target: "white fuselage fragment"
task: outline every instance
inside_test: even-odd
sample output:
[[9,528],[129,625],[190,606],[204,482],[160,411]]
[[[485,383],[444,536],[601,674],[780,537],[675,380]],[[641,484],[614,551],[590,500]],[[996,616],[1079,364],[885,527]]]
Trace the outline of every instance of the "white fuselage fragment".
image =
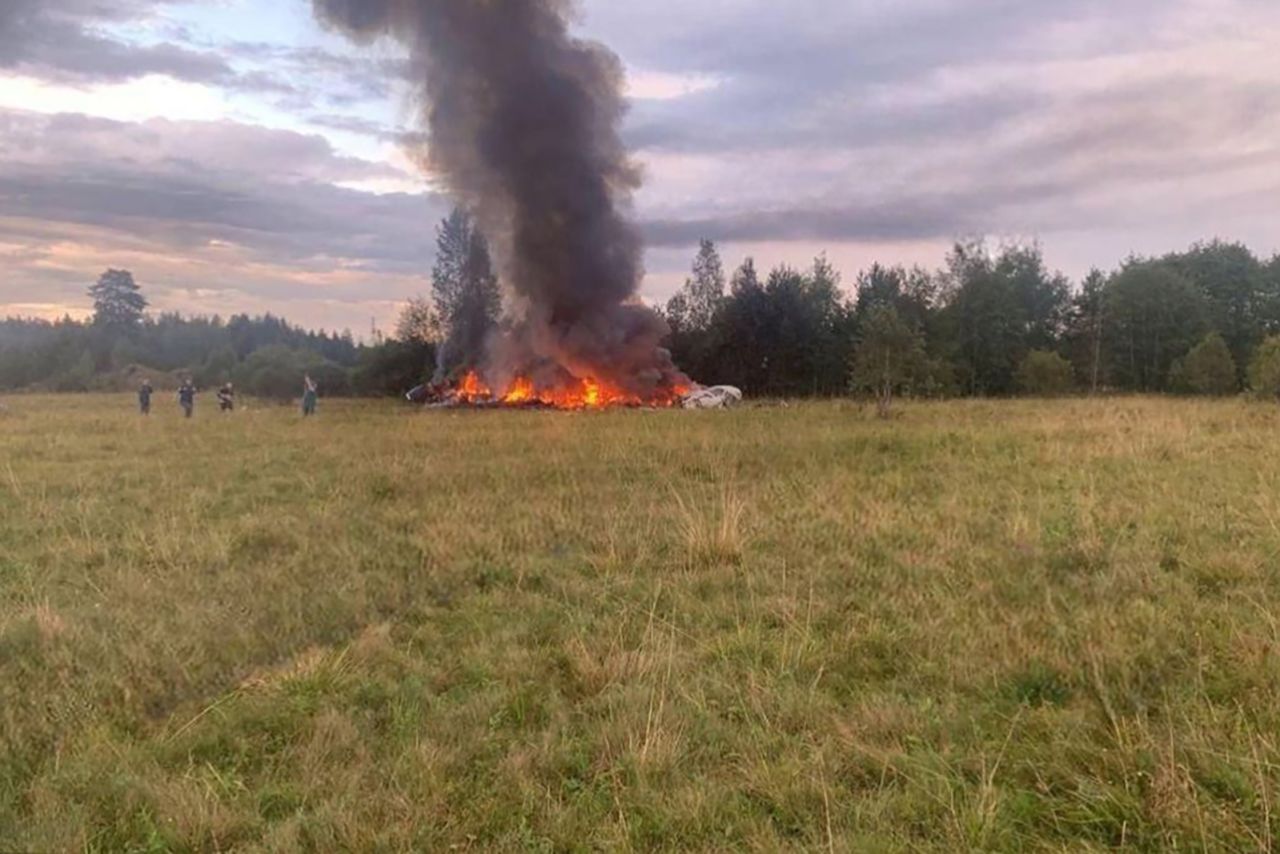
[[739,404],[743,398],[742,390],[732,386],[715,386],[697,389],[681,399],[681,406],[686,409],[725,409]]

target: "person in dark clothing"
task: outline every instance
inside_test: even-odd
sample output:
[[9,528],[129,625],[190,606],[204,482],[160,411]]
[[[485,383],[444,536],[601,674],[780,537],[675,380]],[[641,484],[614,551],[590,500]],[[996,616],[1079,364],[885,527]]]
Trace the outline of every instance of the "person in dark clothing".
[[312,378],[308,375],[304,375],[304,390],[302,406],[302,413],[304,416],[311,416],[315,414],[318,400],[318,389],[316,384]]
[[184,380],[178,391],[178,400],[186,418],[191,418],[193,414],[196,393],[196,389],[191,379],[189,378]]
[[232,385],[229,381],[221,387],[217,393],[217,398],[219,403],[220,411],[225,413],[234,411],[234,390]]
[[140,411],[142,415],[149,415],[151,411],[151,400],[153,392],[153,388],[148,380],[144,379],[138,389],[138,398]]

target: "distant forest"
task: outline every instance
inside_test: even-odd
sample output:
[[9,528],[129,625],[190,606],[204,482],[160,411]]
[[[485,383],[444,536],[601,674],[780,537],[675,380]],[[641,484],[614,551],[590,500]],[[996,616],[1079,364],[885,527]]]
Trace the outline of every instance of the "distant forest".
[[[1269,397],[1280,395],[1280,256],[1264,262],[1243,245],[1213,240],[1158,258],[1130,258],[1110,272],[1095,270],[1077,284],[1047,266],[1038,244],[992,247],[981,240],[956,244],[941,271],[874,265],[845,287],[840,273],[822,256],[805,269],[780,266],[763,275],[749,259],[729,275],[713,242],[703,241],[684,287],[661,309],[672,330],[668,343],[680,367],[699,382],[736,385],[752,396],[868,395],[886,405],[893,396],[995,396],[1122,392],[1229,395],[1248,390]],[[457,211],[440,225],[431,294],[407,303],[392,336],[359,343],[350,335],[305,331],[273,316],[183,317],[173,314],[149,315],[144,293],[128,271],[108,270],[89,290],[96,311],[89,321],[0,320],[0,390],[124,390],[145,377],[162,386],[188,374],[203,388],[231,381],[253,396],[288,398],[296,394],[305,371],[330,395],[393,396],[427,379],[464,370],[500,317],[500,290],[486,243],[465,214]]]
[[67,318],[54,322],[23,319],[0,320],[0,390],[81,391],[118,391],[134,388],[144,377],[160,387],[176,387],[181,377],[191,376],[199,388],[208,388],[230,381],[252,395],[285,399],[300,395],[303,373],[310,373],[330,396],[398,394],[419,380],[434,358],[430,348],[390,340],[372,345],[355,342],[349,334],[307,332],[271,315],[256,317],[239,315],[226,319],[163,314],[143,320],[126,332],[90,321],[80,322]]
[[170,313],[148,316],[145,296],[128,271],[108,270],[89,290],[96,308],[92,319],[82,322],[67,318],[54,322],[15,318],[0,320],[0,390],[36,390],[69,392],[130,390],[146,378],[159,388],[176,387],[185,376],[206,388],[232,381],[250,395],[290,400],[301,392],[303,374],[310,374],[328,395],[394,395],[415,384],[434,363],[434,346],[422,341],[380,340],[371,344],[357,343],[349,332],[340,334],[306,331],[274,316],[184,317]]
[[684,288],[665,307],[672,330],[671,347],[679,363],[694,376],[737,385],[758,396],[833,395],[851,391],[876,395],[991,396],[1068,394],[1082,391],[1230,395],[1247,389],[1272,397],[1280,389],[1280,256],[1263,262],[1244,245],[1212,240],[1157,258],[1130,257],[1114,271],[1093,270],[1078,284],[1048,267],[1038,244],[993,247],[982,241],[955,244],[942,271],[874,265],[845,289],[839,273],[821,256],[805,271],[782,266],[762,276],[750,259],[728,277],[714,245],[704,241]]

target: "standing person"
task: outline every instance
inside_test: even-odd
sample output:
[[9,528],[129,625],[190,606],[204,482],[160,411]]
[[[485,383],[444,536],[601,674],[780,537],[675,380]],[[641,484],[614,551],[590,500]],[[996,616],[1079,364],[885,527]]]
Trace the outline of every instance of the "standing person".
[[313,379],[308,374],[304,374],[304,389],[302,405],[302,413],[305,417],[314,415],[316,411],[318,396],[318,391],[317,386]]
[[232,383],[227,382],[218,390],[217,397],[221,412],[230,412],[234,411],[234,391]]
[[138,399],[141,415],[148,416],[151,411],[151,400],[153,392],[153,388],[148,379],[143,379],[138,390]]
[[196,389],[191,378],[187,377],[182,383],[178,391],[178,400],[186,418],[191,418],[193,414],[196,393]]

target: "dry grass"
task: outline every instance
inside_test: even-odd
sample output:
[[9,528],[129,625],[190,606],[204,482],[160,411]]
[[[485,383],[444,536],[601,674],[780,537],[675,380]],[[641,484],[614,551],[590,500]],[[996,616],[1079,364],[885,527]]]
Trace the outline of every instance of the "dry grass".
[[906,405],[890,424],[852,406],[822,404],[722,413],[408,413],[394,406],[331,403],[310,423],[289,409],[255,408],[221,419],[207,407],[189,424],[164,409],[142,422],[124,398],[14,398],[0,417],[0,850],[82,851],[555,850],[1271,850],[1276,839],[1280,753],[1280,410],[1246,403],[1137,400]]

